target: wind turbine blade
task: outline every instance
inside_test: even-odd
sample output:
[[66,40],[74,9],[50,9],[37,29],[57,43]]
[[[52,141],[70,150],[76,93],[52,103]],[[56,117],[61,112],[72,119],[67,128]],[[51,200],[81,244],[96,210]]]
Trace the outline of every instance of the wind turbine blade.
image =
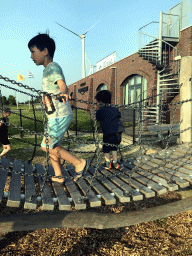
[[90,61],[86,53],[85,54],[87,59],[91,67],[91,65]]
[[84,35],[92,28],[100,21],[97,21],[94,25],[83,34]]
[[54,23],[56,23],[67,30],[81,38],[81,36],[72,31],[65,27],[56,22]]

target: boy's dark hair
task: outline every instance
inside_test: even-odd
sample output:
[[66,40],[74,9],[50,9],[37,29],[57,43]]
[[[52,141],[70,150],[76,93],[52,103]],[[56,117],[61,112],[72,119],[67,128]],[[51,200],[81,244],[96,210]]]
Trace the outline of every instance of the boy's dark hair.
[[104,103],[108,103],[111,104],[111,92],[108,90],[102,90],[98,92],[95,97],[97,101]]
[[55,42],[48,34],[43,34],[39,33],[39,34],[31,39],[28,44],[28,48],[30,49],[30,48],[35,46],[41,51],[43,51],[46,47],[48,50],[49,54],[51,58],[53,58],[56,47]]

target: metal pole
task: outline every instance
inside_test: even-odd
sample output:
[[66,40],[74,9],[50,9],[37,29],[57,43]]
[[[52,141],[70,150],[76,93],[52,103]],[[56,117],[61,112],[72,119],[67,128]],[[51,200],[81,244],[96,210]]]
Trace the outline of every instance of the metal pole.
[[[22,127],[22,109],[20,109],[20,127]],[[23,137],[22,130],[20,135],[21,139]]]
[[133,110],[133,144],[135,144],[135,107]]
[[160,94],[159,96],[160,92],[160,80],[159,82],[160,78],[159,80],[160,74],[158,70],[157,73],[157,93],[156,106],[157,110],[156,119],[156,123],[159,124],[160,120],[159,121],[160,113]]
[[[159,17],[159,37],[158,35],[159,41],[159,52],[158,56],[159,56],[158,60],[160,65],[162,64],[162,36],[163,20],[163,14],[164,13],[160,12]],[[157,71],[157,95],[156,104],[157,104],[156,108],[157,108],[156,121],[157,125],[160,121],[159,119],[160,111],[160,83],[159,79],[160,75],[159,71]]]
[[[30,109],[30,95],[29,97],[29,111]],[[28,92],[29,94],[29,89]]]
[[77,105],[76,107],[76,138],[77,136]]
[[86,74],[85,73],[85,35],[83,35],[81,36],[82,46],[82,78],[85,78]]
[[163,12],[160,12],[159,17],[159,33],[158,37],[159,41],[159,63],[161,66],[162,62],[162,36],[163,22]]

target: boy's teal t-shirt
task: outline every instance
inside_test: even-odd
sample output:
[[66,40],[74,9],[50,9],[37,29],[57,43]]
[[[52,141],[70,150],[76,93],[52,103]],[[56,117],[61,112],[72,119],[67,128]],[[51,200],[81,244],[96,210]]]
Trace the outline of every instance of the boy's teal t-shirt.
[[[42,86],[42,90],[46,92],[55,94],[55,95],[60,93],[60,88],[57,84],[56,82],[61,79],[65,82],[65,78],[63,72],[61,68],[57,63],[53,62],[50,62],[46,67],[43,72]],[[44,95],[43,96],[43,102],[45,105],[46,113],[48,118],[54,118],[72,115],[73,113],[69,102],[67,100],[64,105],[63,101],[55,100],[55,96],[51,96],[51,97]],[[67,91],[63,93],[67,93]]]

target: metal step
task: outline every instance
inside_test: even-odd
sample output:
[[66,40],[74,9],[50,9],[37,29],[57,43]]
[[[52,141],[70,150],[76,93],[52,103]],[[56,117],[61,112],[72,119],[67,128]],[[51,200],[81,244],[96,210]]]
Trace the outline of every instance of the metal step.
[[[162,73],[168,72],[172,71],[172,68],[166,67],[162,70]],[[165,76],[160,74],[161,78],[162,77]],[[164,74],[166,75],[170,74],[171,76],[171,73],[167,73],[169,74]],[[175,75],[177,75],[176,73]]]
[[148,43],[147,45],[150,45],[159,44],[159,42],[156,38],[155,40]]
[[179,86],[177,83],[178,86],[173,86],[175,87],[171,86],[171,85],[170,83],[168,87],[166,87],[160,86],[160,90],[163,89],[179,89]]
[[164,90],[163,92],[165,97],[166,96],[169,94],[169,95],[172,94],[178,94],[179,92],[179,90],[175,91],[168,90],[166,91]]
[[160,78],[160,82],[165,82],[179,80],[176,78],[173,78],[169,79],[165,79],[161,80]]
[[158,52],[159,50],[159,48],[157,47],[144,47],[140,49],[139,52],[144,51],[154,51]]
[[177,83],[175,83],[163,84],[160,83],[160,86],[167,86],[176,85],[180,85]]

